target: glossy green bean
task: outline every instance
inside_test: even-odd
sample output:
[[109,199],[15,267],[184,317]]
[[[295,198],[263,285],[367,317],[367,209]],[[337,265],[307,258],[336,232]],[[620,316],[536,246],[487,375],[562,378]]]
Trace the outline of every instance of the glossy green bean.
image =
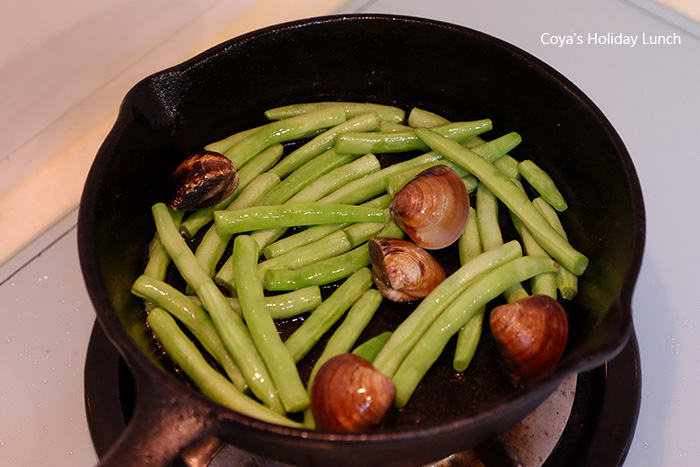
[[283,405],[287,412],[300,412],[309,406],[310,400],[291,354],[281,339],[275,324],[266,307],[262,283],[257,274],[257,266],[258,258],[257,245],[251,237],[246,235],[240,235],[235,238],[232,255],[234,276],[237,287],[238,296],[245,323],[278,391]]
[[224,155],[232,161],[235,167],[241,167],[254,156],[273,144],[286,142],[305,137],[320,129],[329,128],[345,121],[346,117],[345,110],[338,106],[333,106],[306,113],[267,125],[252,133],[225,152]]
[[405,111],[401,108],[389,105],[361,102],[335,102],[328,101],[324,102],[317,102],[294,104],[287,105],[265,110],[265,116],[270,120],[286,119],[297,115],[311,111],[329,107],[341,106],[345,111],[348,118],[372,112],[377,114],[383,120],[399,123],[403,122],[405,118]]
[[312,202],[269,206],[261,206],[251,207],[234,211],[217,211],[214,218],[219,235],[223,235],[267,229],[287,228],[297,226],[340,223],[345,222],[384,222],[386,218],[385,211],[380,209],[339,203],[320,203]]
[[361,295],[373,285],[372,272],[367,268],[360,268],[349,277],[307,318],[302,325],[289,336],[285,343],[295,362],[301,360],[321,338],[357,300]]
[[473,317],[479,310],[504,292],[507,288],[544,272],[555,272],[557,265],[549,258],[524,256],[508,262],[484,275],[460,293],[426,331],[405,358],[392,378],[397,390],[395,403],[399,407],[405,406],[420,381],[440,355],[453,335]]
[[466,168],[491,190],[507,207],[517,215],[530,230],[535,238],[555,260],[579,276],[584,272],[588,264],[588,258],[574,248],[556,232],[533,205],[524,193],[509,179],[499,172],[493,170],[493,165],[489,163],[472,151],[426,128],[419,128],[414,131],[434,150],[438,151],[452,161]]
[[236,387],[242,391],[248,387],[244,377],[220,338],[208,313],[177,289],[161,280],[142,275],[132,285],[131,292],[135,295],[151,302],[156,306],[164,309],[185,325],[211,356],[219,363]]
[[271,291],[287,291],[302,287],[326,285],[347,277],[353,274],[360,269],[369,266],[371,263],[367,244],[363,244],[346,253],[319,261],[313,264],[295,270],[283,269],[271,269],[266,271],[264,281],[265,289]]
[[[391,132],[387,133],[371,132],[348,132],[339,136],[335,148],[340,152],[355,154],[375,153],[375,154],[404,152],[428,149],[426,144],[411,130],[406,132]],[[460,122],[450,123],[433,128],[437,133],[460,142],[465,141],[470,138],[492,129],[492,122],[487,119],[470,122]]]
[[522,252],[520,244],[516,241],[511,241],[494,250],[485,252],[458,269],[439,284],[428,296],[424,298],[405,320],[401,323],[374,361],[374,366],[387,377],[391,377],[404,359],[424,333],[461,291],[471,284],[481,275],[503,264],[521,256]]
[[324,152],[333,148],[339,135],[345,132],[352,131],[373,131],[378,129],[380,125],[380,120],[377,114],[373,112],[354,117],[346,121],[340,123],[318,135],[310,141],[290,153],[276,166],[271,170],[283,179],[307,162],[313,159]]
[[226,299],[196,258],[172,221],[169,210],[164,203],[157,203],[152,208],[157,231],[165,247],[181,275],[191,285],[209,313],[220,336],[245,378],[248,385],[255,396],[266,405],[279,412],[285,413],[277,391],[243,321],[230,307]]
[[224,406],[248,416],[272,423],[294,427],[302,427],[300,424],[274,411],[245,395],[241,392],[222,375],[209,365],[197,348],[180,329],[172,317],[164,310],[157,308],[149,313],[147,320],[168,355],[194,382],[207,397]]

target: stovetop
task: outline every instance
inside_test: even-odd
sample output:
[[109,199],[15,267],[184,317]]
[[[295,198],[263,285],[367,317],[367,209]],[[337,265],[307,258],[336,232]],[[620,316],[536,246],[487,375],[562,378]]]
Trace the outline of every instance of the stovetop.
[[[337,12],[371,12],[416,15],[462,24],[509,41],[547,62],[574,82],[600,107],[624,140],[635,164],[645,197],[648,223],[645,256],[633,301],[635,327],[642,373],[641,409],[625,465],[700,466],[700,445],[695,428],[700,402],[695,395],[700,384],[697,357],[700,353],[700,326],[696,326],[698,307],[696,269],[700,254],[700,219],[693,208],[700,195],[700,154],[694,136],[700,126],[700,27],[690,12],[681,14],[683,0],[595,0],[575,3],[552,0],[483,2],[456,0],[372,0],[346,2]],[[4,208],[0,212],[3,228],[0,243],[5,244],[15,232],[37,216],[49,217],[51,224],[35,237],[27,236],[24,245],[0,263],[0,415],[0,465],[93,465],[99,460],[86,414],[83,372],[95,315],[82,280],[76,246],[76,199],[56,215],[49,206],[53,192],[42,186],[14,203],[15,221]],[[680,44],[595,45],[586,43],[559,46],[545,40],[545,35],[579,35],[586,39],[592,34],[679,38]],[[98,121],[103,114],[89,113],[109,100],[93,88],[74,109],[69,101],[66,108],[85,113],[65,112],[63,122],[77,125],[83,120]],[[11,155],[16,161],[36,150],[55,149],[46,138],[38,138]],[[33,119],[26,112],[2,124],[5,136]],[[160,51],[183,46],[183,37],[171,30],[158,46]],[[69,166],[51,180],[58,185],[83,182],[68,178]],[[1,180],[10,180],[6,156],[3,148]],[[600,426],[613,433],[619,427],[618,417]],[[0,83],[7,84],[7,62],[0,62]],[[38,97],[27,95],[27,108],[35,108]],[[603,453],[608,445],[602,443],[591,449]],[[124,80],[109,81],[111,91]],[[76,141],[79,151],[92,147]],[[266,18],[258,16],[255,25],[265,24]],[[27,76],[27,83],[36,83],[37,76]],[[627,401],[627,390],[615,400]],[[131,67],[129,76],[134,79],[137,68]],[[55,75],[43,74],[44,82]],[[270,4],[292,4],[269,0]]]

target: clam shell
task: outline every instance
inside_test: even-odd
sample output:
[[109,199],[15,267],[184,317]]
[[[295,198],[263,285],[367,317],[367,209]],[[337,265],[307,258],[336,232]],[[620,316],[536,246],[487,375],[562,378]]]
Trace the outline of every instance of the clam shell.
[[365,430],[380,423],[393,404],[396,389],[393,382],[377,370],[363,358],[353,354],[341,354],[330,359],[319,369],[312,384],[311,395],[311,408],[317,428],[329,430],[355,432]]
[[415,243],[423,248],[430,249],[439,249],[450,245],[456,241],[463,232],[467,222],[469,211],[469,196],[463,181],[455,171],[445,165],[437,165],[422,172],[399,191],[390,205],[390,212],[394,220]]
[[382,295],[390,300],[398,302],[410,302],[427,296],[446,276],[444,269],[436,259],[425,250],[411,242],[402,239],[375,237],[369,241],[369,248],[373,274],[375,284]]
[[211,207],[229,197],[238,185],[239,181],[239,176],[232,162],[226,157],[219,153],[210,151],[203,151],[187,158],[179,165],[170,177],[172,192],[167,203],[174,210],[191,210]]
[[568,338],[568,320],[565,310],[557,300],[545,295],[534,295],[519,301],[499,306],[493,309],[490,315],[490,327],[497,346],[502,356],[505,371],[515,386],[533,381],[550,373],[557,365],[565,349]]

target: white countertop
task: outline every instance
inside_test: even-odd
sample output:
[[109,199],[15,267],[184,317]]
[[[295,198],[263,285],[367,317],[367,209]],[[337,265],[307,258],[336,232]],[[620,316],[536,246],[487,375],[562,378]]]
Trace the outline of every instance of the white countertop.
[[[131,0],[112,0],[108,2],[66,1],[31,0],[6,2],[0,30],[0,128],[0,220],[5,227],[0,245],[0,380],[0,465],[91,465],[96,461],[87,430],[83,402],[83,363],[94,315],[80,276],[75,239],[75,208],[90,161],[110,127],[123,94],[141,77],[180,61],[224,39],[258,27],[290,19],[336,12],[378,12],[422,16],[464,25],[502,38],[542,59],[574,82],[598,105],[622,137],[635,163],[645,196],[647,227],[646,254],[632,304],[642,362],[642,405],[635,437],[625,466],[700,466],[700,442],[694,428],[700,405],[695,394],[700,385],[700,306],[694,269],[700,259],[700,220],[692,206],[700,197],[700,153],[694,137],[700,127],[700,30],[697,0],[591,0],[584,2],[495,0],[491,2],[394,0],[318,2],[193,0],[138,2]],[[641,40],[635,46],[589,43],[588,34],[637,35]],[[641,43],[642,36],[678,36],[680,44],[654,45]],[[585,43],[557,46],[546,37],[582,35]]]

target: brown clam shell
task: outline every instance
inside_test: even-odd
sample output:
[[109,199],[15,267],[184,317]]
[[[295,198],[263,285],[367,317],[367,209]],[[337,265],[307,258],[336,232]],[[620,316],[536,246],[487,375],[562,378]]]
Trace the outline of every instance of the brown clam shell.
[[229,197],[238,185],[239,181],[239,176],[232,162],[226,157],[219,153],[211,151],[203,151],[187,158],[179,165],[170,177],[172,192],[170,198],[167,203],[170,208],[177,210],[191,210],[211,207]]
[[349,353],[336,356],[328,360],[318,371],[313,382],[311,392],[311,408],[317,428],[338,431],[356,432],[365,430],[380,423],[393,404],[396,390],[393,382],[361,357]]
[[383,296],[395,302],[408,302],[425,297],[439,284],[445,279],[446,275],[443,267],[436,259],[425,250],[411,242],[402,239],[375,237],[369,241],[369,249],[374,281],[378,289]]
[[469,211],[469,196],[463,181],[455,171],[445,165],[437,165],[422,172],[415,178],[404,186],[396,195],[390,206],[390,212],[394,220],[415,243],[423,248],[430,249],[438,249],[446,247],[455,242],[463,232],[467,222]]
[[504,368],[511,381],[517,386],[533,381],[550,373],[557,365],[565,349],[568,337],[568,320],[565,310],[557,300],[545,295],[534,295],[519,301],[499,306],[493,309],[490,315],[490,327],[497,346],[503,358]]

